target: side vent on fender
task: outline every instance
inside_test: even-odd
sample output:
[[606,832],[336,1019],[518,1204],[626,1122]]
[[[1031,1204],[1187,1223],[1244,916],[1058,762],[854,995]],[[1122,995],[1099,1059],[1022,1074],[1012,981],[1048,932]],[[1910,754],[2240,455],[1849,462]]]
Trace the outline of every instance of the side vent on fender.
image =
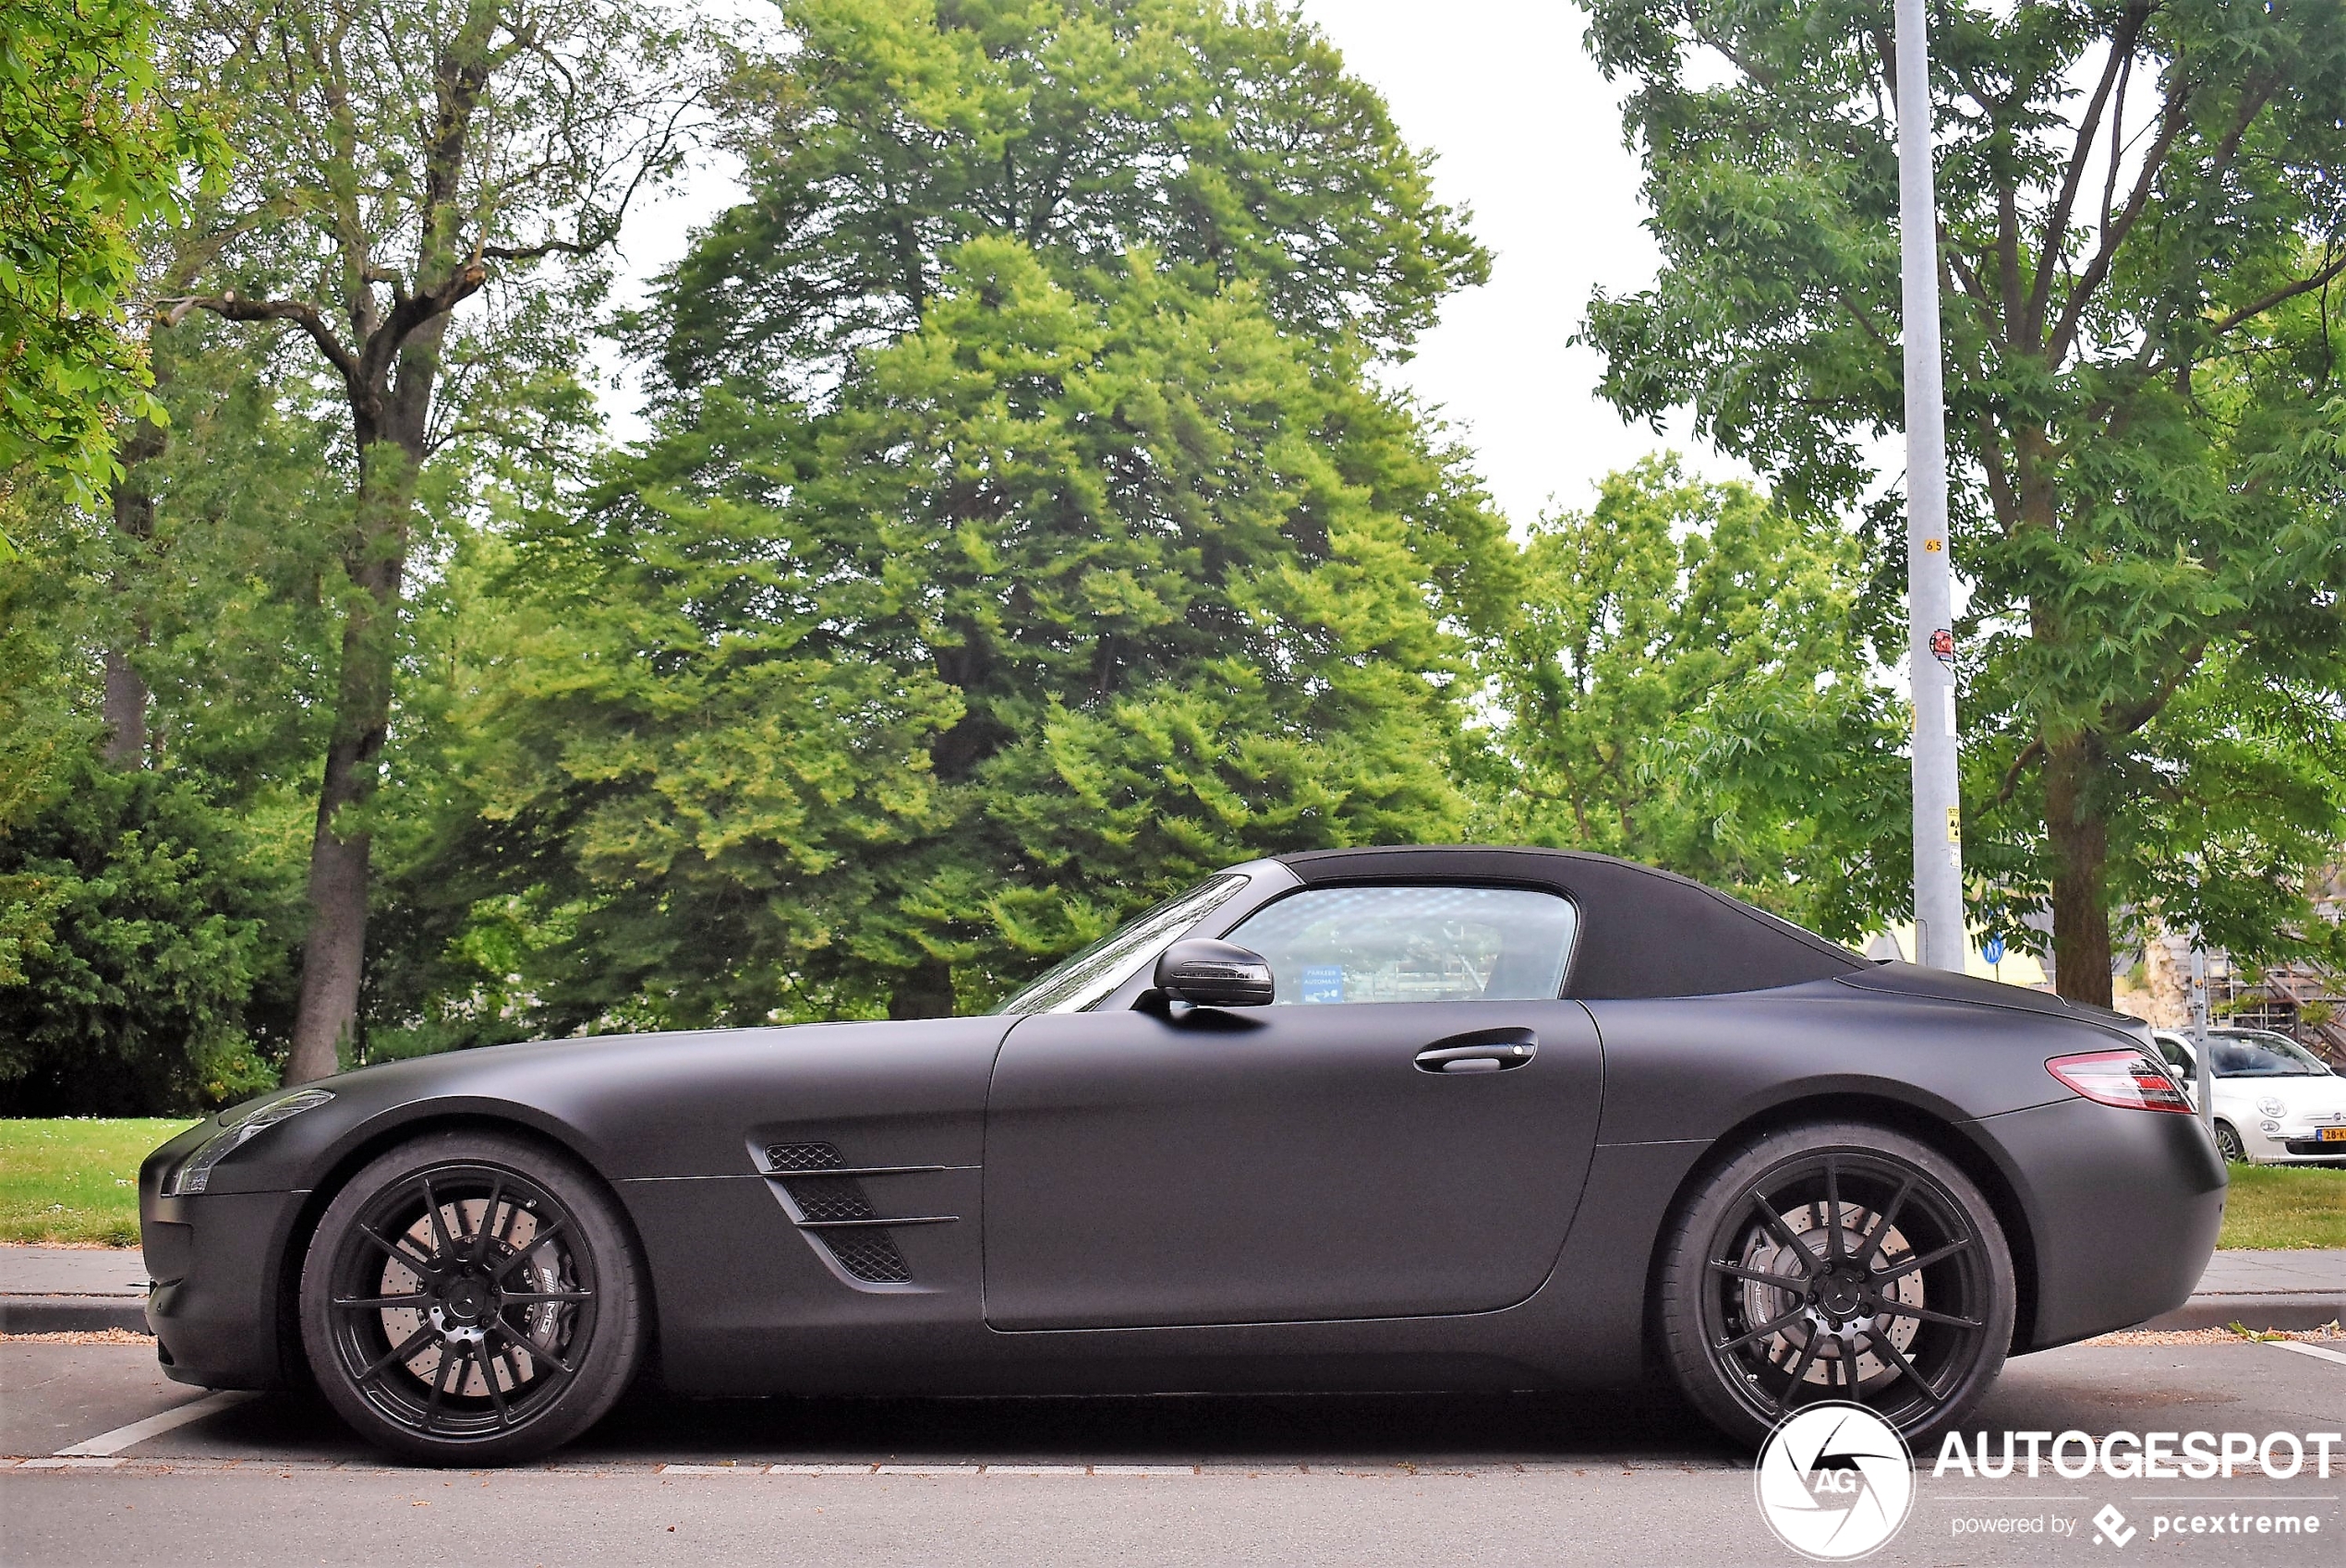
[[876,1284],[910,1283],[913,1277],[889,1232],[883,1229],[856,1232],[834,1232],[822,1235],[822,1241],[844,1271],[859,1280]]
[[803,1142],[799,1143],[776,1143],[767,1146],[766,1154],[772,1167],[777,1172],[808,1171],[840,1167],[845,1163],[837,1148],[830,1143]]
[[893,1226],[955,1223],[958,1215],[883,1216],[873,1204],[861,1179],[934,1172],[947,1168],[939,1165],[851,1166],[835,1145],[826,1142],[779,1142],[766,1145],[767,1176],[783,1193],[792,1221],[813,1245],[819,1245],[851,1279],[871,1285],[912,1284],[913,1276],[890,1230]]
[[812,1221],[869,1220],[878,1218],[860,1182],[853,1178],[786,1178],[783,1185],[806,1219]]

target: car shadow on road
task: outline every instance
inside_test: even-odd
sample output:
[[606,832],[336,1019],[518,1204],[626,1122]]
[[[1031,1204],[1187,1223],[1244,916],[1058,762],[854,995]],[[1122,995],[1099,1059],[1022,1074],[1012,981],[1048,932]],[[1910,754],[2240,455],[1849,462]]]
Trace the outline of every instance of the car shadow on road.
[[[1428,1465],[1449,1466],[1525,1463],[1744,1465],[1748,1457],[1711,1434],[1698,1417],[1667,1393],[1473,1394],[913,1398],[685,1398],[646,1387],[630,1394],[599,1425],[553,1458],[560,1465],[684,1463],[1170,1464]],[[302,1463],[365,1463],[378,1456],[352,1436],[316,1396],[276,1393],[212,1417],[171,1446],[184,1453]]]

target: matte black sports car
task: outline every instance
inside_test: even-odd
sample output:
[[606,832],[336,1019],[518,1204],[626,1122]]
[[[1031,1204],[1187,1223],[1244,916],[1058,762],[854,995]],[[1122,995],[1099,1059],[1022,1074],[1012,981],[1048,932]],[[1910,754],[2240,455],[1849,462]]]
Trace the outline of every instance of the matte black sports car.
[[409,1457],[478,1465],[538,1453],[581,1432],[647,1367],[678,1392],[1069,1392],[1593,1387],[1665,1377],[1719,1427],[1749,1441],[1803,1401],[1856,1398],[1918,1436],[1959,1418],[2013,1354],[2138,1322],[2185,1299],[2214,1245],[2225,1170],[2140,1024],[2032,992],[1896,963],[1879,965],[1687,879],[1598,856],[1524,850],[1400,849],[1307,853],[1239,865],[1142,916],[984,1017],[594,1038],[521,1044],[380,1066],[249,1103],[176,1137],[145,1162],[139,1188],[160,1359],[181,1381],[256,1389],[311,1380],[359,1432]]

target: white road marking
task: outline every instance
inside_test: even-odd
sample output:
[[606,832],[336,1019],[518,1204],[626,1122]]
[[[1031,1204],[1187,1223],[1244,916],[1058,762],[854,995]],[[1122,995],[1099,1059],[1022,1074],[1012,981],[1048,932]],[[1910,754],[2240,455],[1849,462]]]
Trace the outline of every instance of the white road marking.
[[1090,1467],[1082,1465],[987,1465],[985,1472],[989,1475],[1010,1475],[1037,1477],[1082,1477],[1090,1474]]
[[125,1459],[107,1457],[58,1457],[25,1459],[18,1467],[28,1469],[97,1469],[111,1468],[126,1463]]
[[1181,1466],[1131,1465],[1095,1465],[1090,1467],[1093,1475],[1103,1477],[1126,1477],[1155,1478],[1172,1477],[1190,1478],[1197,1473],[1195,1466]]
[[2333,1362],[2346,1366],[2346,1354],[2304,1342],[2282,1340],[2265,1341],[2279,1348]]
[[82,1442],[56,1451],[57,1457],[102,1457],[118,1454],[123,1449],[257,1397],[255,1393],[244,1391],[225,1391],[213,1393],[149,1417],[101,1434]]
[[664,1474],[720,1475],[756,1475],[765,1473],[765,1466],[721,1464],[689,1464],[667,1463],[659,1465],[659,1472]]
[[778,1464],[768,1467],[765,1473],[770,1475],[828,1476],[852,1474],[864,1475],[872,1473],[874,1466],[871,1463],[855,1464]]
[[898,1465],[881,1464],[876,1473],[884,1475],[940,1476],[949,1475],[978,1475],[982,1467],[976,1465]]

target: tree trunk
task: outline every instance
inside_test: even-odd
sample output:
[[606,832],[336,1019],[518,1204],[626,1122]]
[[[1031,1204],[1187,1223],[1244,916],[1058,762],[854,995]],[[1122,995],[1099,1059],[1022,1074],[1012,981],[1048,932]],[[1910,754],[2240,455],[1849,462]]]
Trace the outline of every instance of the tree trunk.
[[145,755],[148,732],[147,713],[151,691],[125,654],[109,648],[103,657],[104,683],[101,712],[106,733],[102,749],[103,760],[111,767],[126,770],[140,766]]
[[[123,770],[141,766],[147,752],[150,690],[125,650],[109,648],[103,657],[104,682],[101,714],[106,731],[101,754],[107,766]],[[113,520],[118,535],[142,547],[153,538],[154,503],[139,470],[140,464],[162,455],[167,436],[163,428],[142,421],[137,424],[124,441],[120,455],[125,474],[112,489]],[[151,638],[146,615],[136,609],[128,619],[138,645],[144,645]],[[116,593],[137,593],[141,586],[117,573],[112,585]],[[156,371],[158,388],[164,378],[159,363]]]
[[284,1082],[306,1082],[336,1072],[343,1050],[355,1038],[369,916],[371,835],[362,825],[380,781],[380,757],[387,735],[405,559],[418,462],[403,442],[377,441],[365,447],[350,576],[359,591],[345,621],[334,726],[325,757],[308,886],[310,923],[305,944],[300,992]]
[[932,956],[898,980],[890,995],[889,1015],[893,1019],[951,1017],[956,1002],[949,964]]
[[2063,997],[2110,1007],[2112,998],[2110,925],[2105,883],[2109,835],[2099,790],[2102,751],[2098,738],[2084,734],[2048,748],[2044,768],[2046,826],[2055,859],[2052,892],[2056,991]]

